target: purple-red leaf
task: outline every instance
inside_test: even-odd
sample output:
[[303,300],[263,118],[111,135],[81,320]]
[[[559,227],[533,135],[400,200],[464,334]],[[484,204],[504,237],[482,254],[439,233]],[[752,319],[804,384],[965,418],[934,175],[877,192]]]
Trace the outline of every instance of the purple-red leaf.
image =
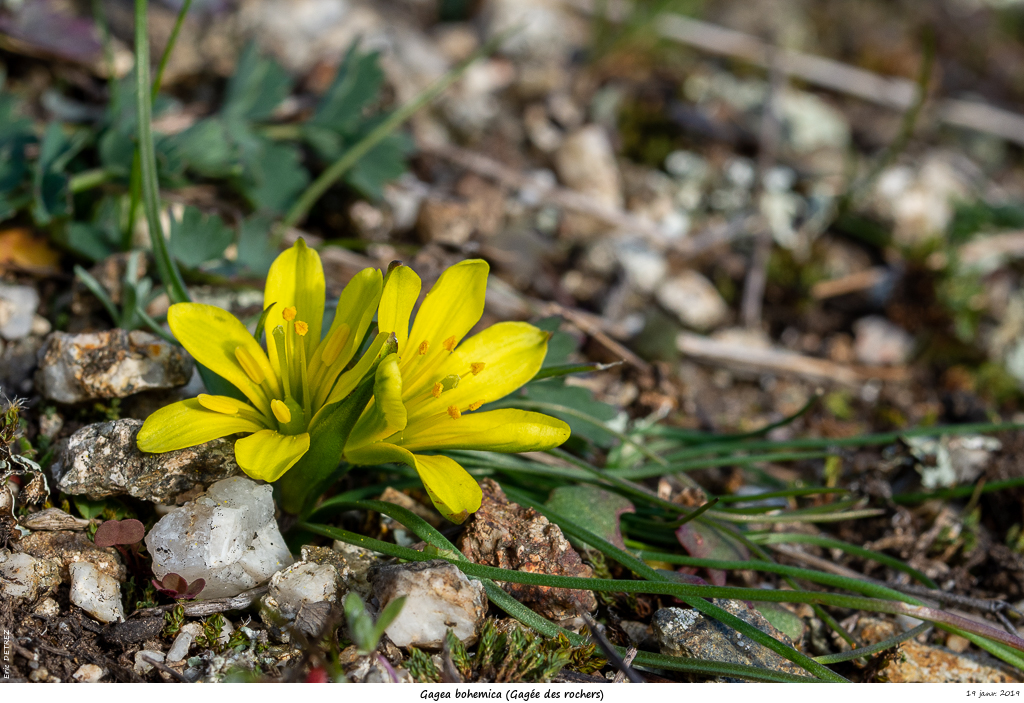
[[152,583],[156,590],[169,597],[177,599],[181,598],[190,599],[197,597],[205,586],[205,580],[200,578],[189,584],[184,578],[177,574],[172,572],[165,575],[161,581],[152,580]]
[[[677,539],[692,557],[699,558],[722,560],[749,560],[749,552],[743,544],[711,526],[697,522],[689,522],[682,525],[676,532]],[[726,582],[726,575],[724,570],[707,568],[709,581],[716,586],[724,586]]]
[[205,587],[205,580],[201,578],[191,583],[182,597],[190,599],[197,597]]
[[141,541],[145,535],[144,525],[137,519],[127,519],[122,521],[112,520],[106,521],[99,525],[94,536],[94,543],[100,547],[108,547],[116,545],[130,545]]

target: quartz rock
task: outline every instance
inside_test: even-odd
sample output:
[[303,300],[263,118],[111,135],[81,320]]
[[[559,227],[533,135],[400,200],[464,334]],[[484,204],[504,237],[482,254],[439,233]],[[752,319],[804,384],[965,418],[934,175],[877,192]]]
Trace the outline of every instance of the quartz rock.
[[345,580],[352,575],[339,554],[330,549],[304,546],[302,550],[302,560],[274,574],[270,581],[268,592],[261,600],[260,616],[282,641],[291,641],[288,632],[280,625],[293,622],[298,629],[308,636],[315,637],[320,634],[333,606],[338,603],[345,589]]
[[13,553],[3,548],[0,552],[0,592],[7,598],[19,598],[32,601],[53,591],[60,583],[58,566],[51,559],[41,559],[25,553]]
[[205,599],[231,597],[262,583],[293,562],[274,517],[274,506],[271,486],[259,484],[245,477],[235,477],[216,482],[203,494],[161,518],[144,539],[152,557],[155,578],[162,579],[167,573],[175,572],[190,582],[200,578],[205,579],[206,586],[199,597]]
[[72,679],[81,683],[95,683],[100,681],[106,674],[106,670],[94,664],[84,664],[77,669],[72,675]]
[[162,663],[165,661],[165,654],[161,652],[153,650],[144,650],[136,652],[134,660],[135,661],[134,668],[135,672],[140,675],[146,675],[155,668],[146,660],[146,657]]
[[728,306],[718,291],[708,279],[696,271],[687,270],[665,281],[656,291],[656,298],[666,309],[674,314],[685,326],[701,331],[706,331],[719,326],[726,322],[729,312]]
[[905,330],[883,317],[874,315],[859,319],[853,325],[855,337],[854,342],[854,353],[860,363],[870,365],[900,365],[908,362],[914,350],[914,338]]
[[193,640],[192,635],[188,632],[181,631],[176,637],[171,647],[168,651],[166,657],[166,662],[171,663],[181,661],[186,657],[188,653]]
[[[806,675],[803,669],[760,644],[756,643],[732,628],[691,609],[671,608],[662,608],[655,613],[652,623],[654,634],[659,643],[662,654],[720,661],[751,666],[798,675]],[[788,646],[793,647],[792,639],[772,626],[759,612],[746,606],[743,602],[715,599],[713,603]]]
[[0,336],[9,341],[18,340],[28,336],[32,330],[32,324],[40,302],[39,295],[34,287],[0,283]]
[[72,564],[69,568],[71,578],[70,599],[73,604],[81,608],[96,619],[104,623],[123,622],[125,618],[121,602],[120,584],[112,577],[98,570],[92,563],[82,561]]
[[76,335],[58,332],[49,335],[40,353],[36,384],[40,393],[49,400],[69,404],[104,398],[123,398],[142,391],[164,389],[185,385],[191,377],[192,361],[185,351],[147,332],[115,329],[109,331]]
[[86,426],[74,433],[69,439],[54,470],[61,492],[72,495],[84,495],[94,500],[110,496],[125,495],[156,503],[173,503],[176,496],[200,486],[205,485],[239,474],[240,470],[234,458],[233,443],[230,439],[218,439],[196,446],[170,452],[153,454],[141,452],[136,445],[136,436],[143,423],[132,418]]
[[383,609],[397,597],[405,596],[406,600],[401,612],[385,631],[389,638],[399,647],[413,646],[435,648],[441,648],[447,630],[451,629],[458,638],[467,644],[475,641],[477,629],[486,616],[487,598],[483,584],[478,581],[471,581],[453,565],[443,560],[427,561],[383,566],[375,573],[374,589]]

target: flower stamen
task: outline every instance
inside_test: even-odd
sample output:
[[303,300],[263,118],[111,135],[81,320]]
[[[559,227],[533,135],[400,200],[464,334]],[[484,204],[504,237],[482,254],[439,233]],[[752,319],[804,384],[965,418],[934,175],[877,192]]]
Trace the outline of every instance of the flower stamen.
[[453,405],[447,408],[447,412],[451,418],[456,420],[461,418],[461,413],[457,406]]
[[211,411],[227,415],[238,415],[238,408],[236,404],[226,398],[204,394],[198,394],[197,399],[198,403],[204,408]]
[[291,366],[284,327],[279,325],[273,330],[272,335],[277,352],[277,356],[279,365],[279,373],[281,377],[285,397],[291,396],[290,371]]
[[294,326],[296,334],[303,338],[308,332],[309,327],[307,323],[302,321],[296,321]]
[[321,353],[321,358],[324,364],[328,366],[332,364],[338,357],[346,344],[350,336],[350,326],[342,322],[335,330],[329,338]]
[[426,339],[419,344],[418,351],[419,355],[426,355],[429,349],[429,343]]
[[483,404],[483,401],[477,401],[472,403],[468,406],[468,410],[471,411],[475,411],[480,408]]
[[456,339],[454,335],[444,340],[443,345],[445,349],[449,352],[453,352],[456,344]]
[[485,362],[473,362],[470,366],[472,374],[475,376],[479,374],[486,366]]
[[439,398],[442,392],[443,387],[441,382],[436,382],[433,387],[431,393],[434,398]]
[[290,410],[285,403],[278,399],[273,399],[271,402],[271,408],[275,417],[282,425],[290,423],[292,418]]
[[282,316],[284,320],[289,322],[294,320],[297,314],[297,310],[295,306],[291,306],[285,308],[282,312]]
[[242,346],[238,346],[235,350],[235,357],[242,369],[254,384],[258,385],[262,384],[265,379],[265,375],[250,352]]

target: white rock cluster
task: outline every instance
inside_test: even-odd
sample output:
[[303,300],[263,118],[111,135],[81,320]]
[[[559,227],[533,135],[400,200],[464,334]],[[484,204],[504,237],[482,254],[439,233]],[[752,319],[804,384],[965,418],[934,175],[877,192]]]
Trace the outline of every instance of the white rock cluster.
[[476,640],[476,631],[486,615],[487,599],[483,584],[478,581],[471,581],[453,565],[443,560],[383,566],[379,569],[374,580],[375,592],[383,607],[402,595],[407,598],[398,616],[385,631],[389,638],[399,647],[411,646],[433,648],[441,648],[448,628],[463,642],[470,643]]
[[245,477],[234,477],[213,483],[205,494],[162,517],[144,539],[153,560],[153,573],[159,580],[168,573],[176,573],[190,582],[200,578],[205,580],[206,586],[199,597],[207,599],[233,596],[261,584],[293,561],[275,520],[271,486],[259,484]]
[[111,576],[98,570],[92,563],[83,561],[70,564],[69,569],[71,578],[70,601],[101,622],[108,623],[123,622],[125,618],[121,601],[120,584]]

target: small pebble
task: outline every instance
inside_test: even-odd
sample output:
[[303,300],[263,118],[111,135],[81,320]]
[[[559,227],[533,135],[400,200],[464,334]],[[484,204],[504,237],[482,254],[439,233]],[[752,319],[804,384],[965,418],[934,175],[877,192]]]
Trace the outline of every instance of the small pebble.
[[84,664],[75,671],[72,675],[73,679],[81,683],[94,683],[98,682],[106,675],[106,671],[102,668],[94,664]]

